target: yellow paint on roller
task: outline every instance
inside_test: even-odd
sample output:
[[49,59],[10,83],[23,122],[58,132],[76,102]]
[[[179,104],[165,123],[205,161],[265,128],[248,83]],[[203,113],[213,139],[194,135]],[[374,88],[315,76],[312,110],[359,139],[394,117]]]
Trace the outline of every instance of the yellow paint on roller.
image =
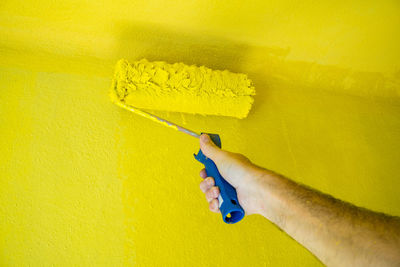
[[114,102],[118,101],[137,108],[156,110],[163,110],[196,114],[230,116],[240,118],[245,118],[248,114],[254,101],[252,96],[255,95],[255,90],[250,79],[244,74],[233,73],[229,71],[212,70],[206,67],[188,66],[182,63],[169,64],[161,61],[154,62],[150,62],[144,59],[131,63],[123,59],[117,63],[112,88],[111,96]]

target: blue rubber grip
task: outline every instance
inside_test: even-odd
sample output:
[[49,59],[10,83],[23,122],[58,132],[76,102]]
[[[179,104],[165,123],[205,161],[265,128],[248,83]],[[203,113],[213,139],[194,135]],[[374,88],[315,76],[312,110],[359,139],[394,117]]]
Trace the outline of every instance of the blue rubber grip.
[[[204,164],[207,176],[213,177],[215,181],[215,185],[219,187],[220,192],[219,201],[220,209],[222,216],[224,222],[230,224],[237,223],[243,218],[245,214],[244,209],[240,206],[235,188],[228,183],[221,175],[218,170],[214,162],[203,154],[201,150],[197,153],[199,154],[195,155],[195,159]],[[208,134],[213,142],[219,147],[221,148],[221,141],[219,135],[215,134]]]

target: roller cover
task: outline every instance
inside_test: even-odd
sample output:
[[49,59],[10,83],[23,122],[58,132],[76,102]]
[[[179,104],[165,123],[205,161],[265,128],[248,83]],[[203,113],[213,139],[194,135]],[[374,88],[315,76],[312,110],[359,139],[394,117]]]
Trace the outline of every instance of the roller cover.
[[250,79],[244,74],[233,73],[229,71],[212,70],[206,67],[189,66],[182,63],[171,64],[159,61],[155,62],[150,62],[144,59],[130,63],[126,60],[122,59],[117,63],[112,87],[112,97],[114,101],[119,101],[131,106],[138,108],[153,110],[163,110],[175,112],[182,112],[196,114],[230,116],[238,118],[245,118],[248,114],[254,101],[252,96],[255,95],[255,90]]

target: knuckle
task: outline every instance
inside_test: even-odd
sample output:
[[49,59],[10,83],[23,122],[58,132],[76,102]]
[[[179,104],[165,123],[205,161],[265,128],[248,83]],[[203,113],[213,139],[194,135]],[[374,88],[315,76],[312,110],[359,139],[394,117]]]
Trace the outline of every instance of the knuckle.
[[201,191],[204,193],[205,193],[207,186],[206,182],[204,181],[203,180],[200,184],[200,186],[199,186]]
[[204,179],[205,177],[206,179],[206,172],[204,168],[199,172],[199,176]]
[[219,194],[219,188],[217,187],[213,187],[212,190],[212,196],[215,198],[217,198]]
[[214,212],[217,212],[218,210],[218,200],[214,199],[214,200],[210,202],[209,207],[210,210]]
[[213,197],[213,195],[212,197],[213,193],[211,189],[207,191],[206,193],[206,197],[209,201],[214,198]]
[[215,192],[217,198],[220,192],[219,187],[215,187]]
[[208,190],[207,189],[206,195],[208,199],[214,199],[218,197],[219,191],[218,187],[214,187],[216,186],[213,187]]
[[214,211],[214,204],[215,203],[211,202],[209,204],[209,209],[212,211]]
[[207,185],[212,186],[214,185],[214,179],[211,177],[207,177],[205,181],[206,181]]
[[209,190],[209,189],[213,187],[214,183],[214,179],[210,177],[209,177],[201,182],[200,183],[200,188],[204,194],[205,193]]

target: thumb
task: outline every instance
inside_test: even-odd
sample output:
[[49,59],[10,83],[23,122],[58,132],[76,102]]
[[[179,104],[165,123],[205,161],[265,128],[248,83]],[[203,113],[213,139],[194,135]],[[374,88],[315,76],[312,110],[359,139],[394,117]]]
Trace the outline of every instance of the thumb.
[[211,159],[216,163],[220,160],[223,155],[223,151],[217,146],[214,143],[207,134],[202,134],[200,137],[200,148],[204,155]]

